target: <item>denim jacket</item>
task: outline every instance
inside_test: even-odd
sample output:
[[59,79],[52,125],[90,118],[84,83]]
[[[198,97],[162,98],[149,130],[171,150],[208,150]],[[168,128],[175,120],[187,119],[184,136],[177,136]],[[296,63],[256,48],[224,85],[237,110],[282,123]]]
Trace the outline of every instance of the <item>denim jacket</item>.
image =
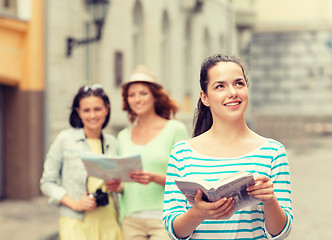
[[[79,129],[73,128],[61,131],[51,146],[46,156],[44,164],[44,170],[40,182],[41,192],[49,197],[49,203],[59,205],[61,215],[79,219],[83,219],[84,215],[84,212],[78,212],[71,209],[64,205],[60,204],[61,200],[66,194],[76,200],[80,200],[83,195],[87,190],[86,184],[88,175],[83,163],[80,158],[79,154],[83,152],[90,151],[83,128]],[[104,153],[110,155],[115,155],[116,153],[117,142],[114,136],[107,134],[103,134]]]

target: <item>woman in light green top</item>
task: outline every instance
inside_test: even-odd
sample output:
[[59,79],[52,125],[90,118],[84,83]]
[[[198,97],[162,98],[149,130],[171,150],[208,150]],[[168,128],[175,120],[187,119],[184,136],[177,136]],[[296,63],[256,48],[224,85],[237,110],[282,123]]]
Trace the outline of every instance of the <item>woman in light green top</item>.
[[187,130],[184,124],[177,120],[171,119],[178,110],[177,104],[170,98],[160,84],[156,83],[156,79],[153,73],[144,66],[140,65],[134,71],[129,81],[123,85],[123,109],[128,112],[129,118],[133,125],[121,131],[118,136],[118,154],[121,156],[128,156],[136,154],[141,154],[143,171],[136,171],[131,173],[131,178],[137,182],[131,183],[119,184],[118,181],[112,180],[106,183],[110,191],[118,191],[122,193],[120,201],[120,218],[122,221],[122,228],[125,240],[138,239],[169,239],[162,223],[162,216],[164,189],[169,156],[173,145],[179,141],[188,138]]

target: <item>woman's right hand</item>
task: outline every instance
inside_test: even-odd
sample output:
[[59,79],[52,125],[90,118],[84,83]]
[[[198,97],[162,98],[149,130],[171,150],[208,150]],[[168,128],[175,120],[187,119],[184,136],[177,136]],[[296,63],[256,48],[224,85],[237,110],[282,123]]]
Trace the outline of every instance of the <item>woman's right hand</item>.
[[215,219],[215,220],[224,218],[228,216],[231,212],[233,209],[234,205],[234,201],[232,197],[227,198],[225,197],[215,202],[207,202],[202,199],[203,193],[201,190],[198,190],[194,199],[194,203],[193,210],[197,216],[198,217],[203,220],[208,219]]
[[79,212],[87,210],[95,210],[97,206],[96,201],[97,200],[93,197],[90,197],[87,192],[81,197],[82,198],[78,201],[66,195],[61,199],[60,203],[74,210]]
[[196,194],[194,199],[194,203],[193,207],[183,214],[178,215],[174,220],[173,225],[173,230],[175,235],[179,238],[185,238],[194,232],[194,231],[204,220],[208,219],[212,219],[216,220],[224,218],[228,216],[231,212],[234,206],[234,200],[231,198],[223,198],[215,202],[210,203],[203,200],[202,197],[203,194],[201,190],[198,190]]
[[95,210],[97,208],[96,199],[92,196],[87,193],[86,192],[81,198],[75,205],[76,205],[74,210],[77,211]]

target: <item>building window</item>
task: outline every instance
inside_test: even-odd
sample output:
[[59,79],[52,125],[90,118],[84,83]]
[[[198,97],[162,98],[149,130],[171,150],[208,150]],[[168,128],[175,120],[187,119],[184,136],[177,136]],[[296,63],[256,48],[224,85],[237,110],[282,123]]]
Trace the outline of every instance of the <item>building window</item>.
[[192,111],[192,85],[193,80],[192,75],[192,56],[193,58],[192,51],[192,23],[191,18],[188,18],[185,25],[185,34],[184,38],[185,42],[184,47],[184,54],[185,78],[185,82],[184,86],[185,88],[184,92],[183,107],[183,111],[187,113],[191,113]]
[[185,95],[187,96],[191,96],[192,76],[192,30],[191,18],[187,19],[185,33],[185,42],[184,53],[185,59],[184,57],[185,64],[184,62],[185,70]]
[[0,12],[3,12],[13,14],[17,14],[17,0],[0,0]]
[[123,56],[122,52],[118,51],[116,52],[115,53],[115,61],[114,59],[115,67],[115,83],[116,87],[120,87],[123,81]]
[[220,53],[224,53],[224,52],[225,46],[224,48],[225,41],[224,36],[221,34],[219,37],[219,51]]
[[164,12],[162,20],[162,30],[161,49],[161,56],[162,76],[161,83],[167,83],[170,77],[169,75],[170,69],[170,48],[169,44],[170,39],[169,32],[170,32],[169,28],[169,20],[167,12]]
[[211,52],[211,39],[209,31],[207,28],[205,28],[204,33],[204,47],[205,45],[203,60],[204,58],[209,56]]
[[142,64],[143,62],[143,56],[144,48],[143,41],[144,36],[143,29],[143,15],[142,6],[139,0],[137,0],[134,8],[133,17],[133,28],[134,26],[133,33],[133,69],[137,66],[135,65]]

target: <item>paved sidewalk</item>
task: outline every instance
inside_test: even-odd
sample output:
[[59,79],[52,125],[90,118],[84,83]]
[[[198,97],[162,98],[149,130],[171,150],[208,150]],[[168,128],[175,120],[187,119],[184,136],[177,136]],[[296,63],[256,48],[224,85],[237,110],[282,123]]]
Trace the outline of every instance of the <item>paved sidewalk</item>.
[[[330,207],[332,196],[331,182],[330,178],[332,166],[332,151],[330,150],[332,145],[332,136],[312,139],[300,148],[296,149],[287,149],[288,153],[291,170],[292,190],[294,217],[293,229],[291,235],[286,239],[295,240],[327,240],[332,239],[332,231],[331,227],[332,211]],[[58,228],[58,220],[59,216],[56,208],[47,204],[47,198],[42,196],[29,201],[9,201],[11,200],[0,201],[0,239],[9,240],[55,240]]]
[[58,220],[59,216],[58,211],[55,207],[48,205],[47,198],[40,196],[29,201],[9,200],[0,201],[0,239],[7,240],[55,240],[58,232]]
[[332,196],[331,180],[332,172],[332,136],[310,140],[310,147],[303,149],[292,150],[288,153],[291,171],[293,209],[294,217],[294,222],[292,232],[288,239],[295,240],[328,240],[332,239],[332,219],[332,208],[330,208]]

